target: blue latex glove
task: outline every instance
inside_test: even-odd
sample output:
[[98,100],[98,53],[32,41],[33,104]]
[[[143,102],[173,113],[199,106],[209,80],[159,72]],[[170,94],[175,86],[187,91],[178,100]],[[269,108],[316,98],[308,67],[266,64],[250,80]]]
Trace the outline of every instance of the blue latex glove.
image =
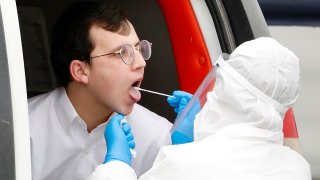
[[[186,143],[193,142],[194,136],[193,132],[195,116],[201,109],[200,102],[198,101],[192,101],[194,102],[191,108],[190,109],[180,122],[180,123],[172,133],[171,137],[172,143],[173,144],[182,144]],[[174,109],[177,114],[177,118],[180,116],[192,97],[192,95],[186,92],[182,91],[174,91],[173,94],[174,97],[168,97],[167,100],[170,105],[170,106],[174,107]]]
[[177,117],[179,117],[188,103],[191,99],[193,95],[189,93],[182,91],[177,90],[179,91],[174,91],[172,95],[174,97],[170,97],[170,95],[167,99],[167,103],[168,101],[169,105],[173,107],[175,112],[177,113]]
[[117,114],[110,119],[109,122],[106,127],[104,134],[107,145],[107,152],[104,163],[106,163],[113,160],[119,160],[124,162],[130,166],[131,164],[131,158],[130,147],[132,150],[135,146],[134,137],[131,131],[130,125],[126,122],[121,124],[121,120],[125,117],[123,115],[119,114]]

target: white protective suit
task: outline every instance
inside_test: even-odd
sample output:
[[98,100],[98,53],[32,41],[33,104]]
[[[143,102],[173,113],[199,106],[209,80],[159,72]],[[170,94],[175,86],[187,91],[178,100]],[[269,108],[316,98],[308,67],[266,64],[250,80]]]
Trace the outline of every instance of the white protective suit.
[[[230,56],[230,60],[218,63],[216,82],[214,89],[208,93],[206,104],[196,117],[194,129],[195,142],[186,144],[162,147],[152,168],[138,179],[142,180],[193,180],[197,179],[228,180],[311,180],[310,166],[301,155],[288,147],[283,146],[282,120],[287,108],[295,102],[299,93],[299,62],[297,57],[289,50],[270,38],[261,38],[241,44]],[[126,164],[119,161],[112,161],[98,167],[92,175],[90,180],[115,179],[133,180],[137,178],[131,168]]]

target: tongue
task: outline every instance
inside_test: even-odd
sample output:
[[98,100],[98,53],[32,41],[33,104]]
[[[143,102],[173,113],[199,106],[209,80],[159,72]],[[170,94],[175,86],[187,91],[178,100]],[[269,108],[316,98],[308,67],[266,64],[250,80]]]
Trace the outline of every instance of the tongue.
[[129,92],[129,95],[133,100],[137,102],[138,101],[141,99],[141,95],[140,91],[132,87]]

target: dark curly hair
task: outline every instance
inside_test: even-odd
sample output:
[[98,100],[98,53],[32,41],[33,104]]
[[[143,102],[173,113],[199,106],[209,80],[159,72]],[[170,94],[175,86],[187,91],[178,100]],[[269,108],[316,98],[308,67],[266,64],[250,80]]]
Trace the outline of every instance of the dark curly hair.
[[130,29],[127,15],[118,8],[109,4],[102,4],[92,1],[77,1],[69,6],[61,15],[56,22],[52,31],[51,54],[51,63],[55,72],[58,84],[67,87],[68,83],[72,80],[69,68],[71,61],[75,59],[84,61],[90,65],[90,54],[94,47],[89,38],[89,31],[92,26],[96,25],[108,31],[124,34],[130,32]]

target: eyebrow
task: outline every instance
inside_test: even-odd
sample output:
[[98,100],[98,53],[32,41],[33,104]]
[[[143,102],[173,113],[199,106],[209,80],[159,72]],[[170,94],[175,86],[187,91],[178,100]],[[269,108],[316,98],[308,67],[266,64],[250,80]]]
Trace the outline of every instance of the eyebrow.
[[142,41],[139,40],[138,42],[133,45],[136,46]]
[[[110,50],[110,52],[116,52],[116,51],[120,50],[121,46],[127,44],[131,45],[129,44],[131,43],[126,43],[122,44],[118,46],[117,47]],[[140,40],[133,45],[135,48],[140,42]]]

